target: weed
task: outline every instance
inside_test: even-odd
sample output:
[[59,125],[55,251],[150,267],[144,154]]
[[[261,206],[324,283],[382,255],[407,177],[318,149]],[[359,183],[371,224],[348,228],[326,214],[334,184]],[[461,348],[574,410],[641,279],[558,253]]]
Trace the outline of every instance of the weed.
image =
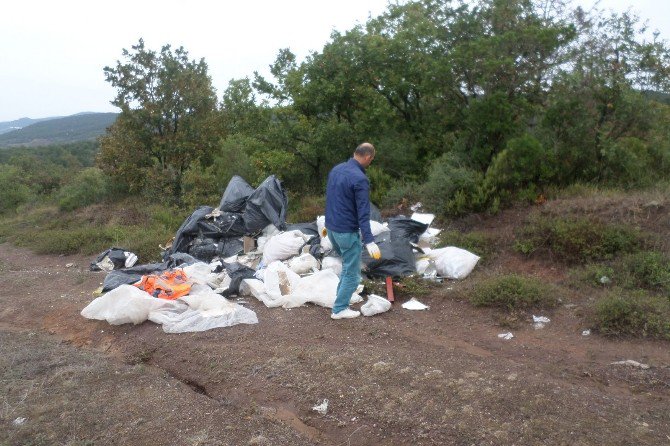
[[557,304],[557,300],[552,289],[538,279],[511,274],[490,278],[478,283],[470,293],[470,302],[476,306],[485,306],[501,308],[509,311],[516,310],[523,310],[533,308],[551,308]]
[[602,298],[596,303],[594,315],[594,326],[600,333],[610,336],[630,335],[637,336],[670,339],[670,302],[667,298],[659,296],[653,296],[642,290],[627,292],[617,289]]
[[655,251],[643,251],[626,256],[623,260],[623,270],[627,272],[630,278],[629,288],[636,287],[655,290],[666,291],[670,291],[670,261],[666,256],[659,252]]
[[536,217],[523,227],[519,238],[514,248],[523,254],[530,255],[542,251],[547,251],[560,260],[567,262],[584,263],[589,261],[606,260],[611,259],[621,252],[629,252],[637,249],[644,244],[644,237],[639,230],[623,225],[608,225],[598,221],[584,218],[562,218],[551,220],[546,217]]
[[620,279],[619,273],[615,271],[613,267],[609,265],[600,263],[590,263],[580,267],[571,270],[571,274],[575,279],[586,282],[591,285],[601,287],[611,285],[614,281],[618,282]]

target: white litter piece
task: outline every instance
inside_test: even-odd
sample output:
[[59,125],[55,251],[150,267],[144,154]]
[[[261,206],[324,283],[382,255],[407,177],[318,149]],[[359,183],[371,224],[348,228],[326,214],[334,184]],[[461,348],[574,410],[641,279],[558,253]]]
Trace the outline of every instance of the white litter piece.
[[542,316],[538,316],[532,315],[534,324],[533,325],[535,329],[540,329],[544,328],[545,325],[550,322],[550,319],[546,317]]
[[328,409],[329,401],[328,399],[324,399],[320,404],[315,405],[312,409],[312,410],[317,412],[322,415],[326,416]]
[[329,269],[333,270],[336,274],[336,275],[340,276],[342,271],[342,258],[340,257],[327,256],[322,259],[322,270]]
[[411,210],[414,212],[418,211],[422,206],[422,204],[421,202],[417,202],[417,203],[411,206],[410,209]]
[[436,228],[428,228],[424,233],[419,236],[419,241],[418,245],[422,248],[428,248],[436,245],[439,241],[438,236],[441,230]]
[[300,275],[310,273],[315,271],[319,269],[319,263],[315,257],[308,253],[304,253],[296,257],[294,257],[289,260],[288,267],[295,273]]
[[124,254],[126,258],[125,263],[124,262],[126,268],[130,268],[130,267],[134,266],[138,259],[137,255],[131,252],[125,251],[124,250]]
[[430,307],[420,302],[415,298],[411,298],[410,300],[402,304],[402,308],[409,310],[426,310]]
[[27,418],[23,417],[17,417],[17,418],[13,420],[12,424],[15,426],[20,426],[22,425],[26,422]]
[[67,268],[70,268],[75,266],[75,264],[73,263],[68,263],[64,266]]
[[422,213],[418,213],[416,212],[412,214],[411,219],[428,225],[432,224],[433,220],[435,219],[435,215],[434,214]]
[[468,276],[474,268],[480,257],[466,250],[455,247],[446,247],[432,250],[427,254],[435,262],[438,275],[444,277],[451,279],[462,279]]
[[217,274],[212,274],[212,269],[217,267],[213,267],[206,263],[202,262],[198,262],[188,265],[182,268],[187,277],[190,282],[201,284],[206,284],[210,281],[216,280]]
[[316,221],[317,225],[318,232],[321,239],[321,246],[324,252],[327,253],[333,250],[333,247],[331,242],[327,235],[323,238],[323,230],[325,227],[325,216],[318,216]]
[[599,282],[604,285],[607,284],[611,283],[611,279],[607,276],[602,276],[601,278],[600,276]]
[[262,301],[261,296],[266,294],[266,289],[265,285],[261,280],[255,279],[243,279],[240,284],[239,291],[240,296],[252,296]]
[[506,332],[508,333],[504,333],[498,334],[498,338],[500,338],[506,340],[510,340],[515,337],[514,336],[511,332]]
[[591,330],[589,329],[585,330],[582,331],[582,336],[590,336],[591,332]]
[[385,312],[391,309],[392,303],[385,298],[377,295],[371,294],[368,298],[367,302],[361,306],[360,311],[365,316],[371,316]]
[[633,360],[624,360],[622,361],[612,362],[611,365],[624,365],[632,367],[640,368],[645,370],[650,368],[650,366]]
[[384,232],[387,232],[391,230],[388,227],[381,223],[373,220],[370,220],[370,224],[371,230],[373,236],[376,236]]
[[297,230],[285,232],[272,236],[266,243],[263,249],[263,260],[264,264],[268,265],[273,262],[279,260],[285,260],[300,254],[301,249],[310,237]]

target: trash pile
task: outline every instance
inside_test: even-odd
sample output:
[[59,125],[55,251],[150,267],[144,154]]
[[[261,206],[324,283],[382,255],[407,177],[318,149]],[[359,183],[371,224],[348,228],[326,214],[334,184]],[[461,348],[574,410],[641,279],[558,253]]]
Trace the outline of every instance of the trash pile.
[[[113,248],[104,252],[91,265],[91,270],[102,269],[109,271],[103,282],[102,295],[90,303],[82,312],[83,317],[107,321],[111,324],[138,323],[149,320],[162,325],[164,330],[171,333],[206,330],[243,323],[258,323],[255,312],[228,299],[232,296],[253,296],[268,307],[294,308],[309,303],[332,308],[342,267],[342,260],[333,248],[328,237],[321,236],[326,217],[320,216],[314,222],[286,224],[288,200],[280,182],[273,174],[255,189],[239,176],[233,177],[226,188],[218,207],[201,206],[186,219],[177,231],[171,244],[163,253],[161,263],[133,266],[138,257],[122,248]],[[402,277],[418,274],[429,280],[463,279],[472,271],[480,257],[462,249],[453,247],[434,249],[440,229],[430,228],[435,216],[415,212],[411,217],[397,216],[382,222],[380,211],[372,205],[370,225],[381,254],[380,260],[372,259],[364,249],[362,255],[362,273],[371,278]],[[388,311],[392,305],[383,297],[370,295],[366,304],[361,309],[364,315],[369,316]],[[352,298],[351,303],[363,302],[361,285]]]

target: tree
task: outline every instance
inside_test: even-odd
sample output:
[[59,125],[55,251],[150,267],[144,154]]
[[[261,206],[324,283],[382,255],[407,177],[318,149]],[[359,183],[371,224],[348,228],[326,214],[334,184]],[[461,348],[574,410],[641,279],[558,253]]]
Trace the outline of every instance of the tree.
[[149,184],[160,189],[170,189],[174,198],[179,199],[182,193],[182,179],[184,173],[195,160],[204,164],[211,162],[211,154],[216,147],[221,136],[218,122],[216,95],[203,58],[199,61],[189,60],[188,53],[182,46],[173,51],[170,45],[164,45],[159,53],[145,48],[144,40],[140,39],[138,44],[133,46],[131,51],[123,50],[124,62],[117,61],[116,67],[104,67],[106,79],[118,90],[112,104],[120,108],[121,112],[116,122],[101,139],[101,149],[98,161],[99,167],[119,180],[134,192],[146,191]]

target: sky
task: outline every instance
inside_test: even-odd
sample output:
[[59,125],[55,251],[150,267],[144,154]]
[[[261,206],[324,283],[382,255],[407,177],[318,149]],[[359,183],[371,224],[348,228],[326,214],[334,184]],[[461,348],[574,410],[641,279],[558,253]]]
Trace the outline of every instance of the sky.
[[[103,67],[113,65],[122,58],[123,47],[129,49],[142,37],[148,49],[158,50],[165,44],[185,47],[191,59],[205,58],[219,99],[231,79],[252,76],[254,71],[266,74],[279,49],[289,47],[301,61],[312,51],[320,51],[333,30],[345,31],[386,10],[387,0],[260,0],[232,1],[116,0],[112,2],[102,2],[75,0],[16,0],[0,6],[0,123],[25,117],[38,118],[69,115],[81,112],[118,112],[110,103],[116,91],[104,80]],[[670,41],[670,3],[657,0],[600,0],[600,7],[621,12],[631,8],[654,29],[658,29],[664,39]],[[574,0],[576,4],[590,8],[594,0]]]

